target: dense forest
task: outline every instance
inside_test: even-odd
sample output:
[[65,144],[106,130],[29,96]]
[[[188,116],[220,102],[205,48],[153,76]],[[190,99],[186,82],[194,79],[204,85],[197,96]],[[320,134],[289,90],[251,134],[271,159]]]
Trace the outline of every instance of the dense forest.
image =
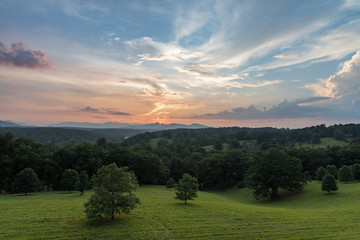
[[54,145],[63,145],[70,142],[73,143],[79,143],[83,141],[94,143],[100,138],[105,138],[109,141],[115,142],[119,142],[130,136],[133,136],[147,131],[140,129],[126,129],[118,128],[114,129],[110,128],[101,129],[89,128],[81,128],[59,127],[0,127],[0,134],[4,134],[10,132],[17,138],[30,138],[35,141],[46,145],[54,147]]
[[[54,190],[63,189],[60,180],[66,170],[71,169],[75,170],[79,173],[85,171],[90,176],[94,175],[101,166],[116,163],[119,167],[126,166],[135,173],[140,184],[164,184],[170,177],[178,181],[185,172],[197,178],[202,188],[210,186],[223,187],[238,185],[243,186],[246,173],[254,160],[270,149],[276,149],[280,154],[301,160],[302,173],[315,180],[317,169],[334,164],[338,169],[345,165],[352,165],[360,162],[360,125],[354,124],[327,126],[323,125],[300,129],[250,128],[239,128],[235,127],[227,128],[182,129],[151,132],[139,134],[122,141],[113,142],[109,139],[102,137],[93,142],[85,141],[78,143],[71,142],[61,145],[51,146],[37,142],[30,138],[15,137],[11,132],[0,134],[0,186],[1,192],[14,192],[13,185],[16,174],[28,167],[35,171],[42,185],[42,190]],[[325,138],[332,138],[337,144],[327,145],[321,144]],[[66,129],[61,133],[60,127],[57,134],[66,134]]]

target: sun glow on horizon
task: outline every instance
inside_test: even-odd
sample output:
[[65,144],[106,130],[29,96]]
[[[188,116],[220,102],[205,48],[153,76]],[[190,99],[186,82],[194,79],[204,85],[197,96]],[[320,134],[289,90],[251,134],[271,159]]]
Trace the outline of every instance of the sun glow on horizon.
[[345,123],[360,119],[360,90],[358,86],[360,74],[360,9],[355,1],[311,2],[295,1],[284,4],[259,1],[220,1],[215,4],[211,1],[171,2],[141,1],[90,2],[92,4],[80,4],[75,1],[29,2],[26,8],[21,0],[7,1],[0,9],[1,22],[0,33],[0,119],[46,125],[52,123],[70,121],[82,122],[163,123],[198,123],[211,126],[254,126],[299,127],[325,123]]

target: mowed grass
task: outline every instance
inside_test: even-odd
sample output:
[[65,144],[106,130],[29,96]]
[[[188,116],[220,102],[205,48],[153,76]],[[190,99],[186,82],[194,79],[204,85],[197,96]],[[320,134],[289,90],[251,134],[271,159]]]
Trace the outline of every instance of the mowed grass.
[[87,192],[83,197],[77,192],[69,194],[63,192],[35,193],[28,196],[16,195],[6,195],[0,196],[0,239],[360,239],[360,183],[339,184],[339,192],[329,195],[320,190],[321,182],[310,182],[303,192],[291,193],[283,193],[281,199],[273,201],[255,201],[248,189],[229,189],[222,191],[199,191],[199,198],[186,205],[180,201],[174,199],[174,191],[161,186],[143,186],[138,189],[137,194],[141,200],[142,204],[128,215],[117,216],[115,220],[105,219],[101,221],[90,221],[85,218],[83,203],[87,200],[92,192]]

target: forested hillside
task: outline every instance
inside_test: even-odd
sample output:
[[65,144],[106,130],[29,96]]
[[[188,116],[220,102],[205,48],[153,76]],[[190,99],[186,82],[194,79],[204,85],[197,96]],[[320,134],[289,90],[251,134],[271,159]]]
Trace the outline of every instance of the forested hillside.
[[[214,145],[215,142],[219,140],[224,144],[237,146],[237,142],[245,145],[254,140],[257,146],[259,146],[263,143],[270,143],[276,145],[287,147],[293,147],[296,143],[301,144],[307,143],[312,144],[317,144],[321,143],[321,138],[333,137],[337,140],[344,141],[348,139],[360,137],[360,124],[349,124],[345,125],[336,125],[328,127],[321,125],[299,129],[288,129],[266,128],[241,128],[237,127],[217,128],[191,129],[180,129],[139,134],[126,140],[131,145],[140,143],[143,144],[149,143],[153,139],[163,139],[180,141],[181,142],[189,147]],[[240,146],[245,148],[247,146]]]
[[104,129],[82,128],[71,128],[43,127],[0,127],[0,134],[4,134],[10,132],[17,138],[30,138],[37,142],[44,144],[58,144],[62,145],[69,142],[78,143],[85,141],[94,143],[97,139],[101,138],[105,138],[109,141],[115,142],[119,142],[130,136],[145,132],[145,130],[129,129]]
[[[164,184],[170,177],[179,180],[184,173],[188,173],[198,179],[201,187],[211,186],[224,187],[236,185],[244,185],[246,173],[255,160],[267,155],[271,149],[278,149],[274,153],[280,156],[295,158],[301,161],[302,172],[308,177],[315,178],[318,168],[330,165],[335,165],[337,169],[345,165],[352,165],[360,162],[360,125],[351,124],[326,127],[324,125],[301,129],[292,130],[288,129],[260,128],[256,129],[244,128],[214,128],[193,130],[185,129],[172,130],[140,134],[129,138],[122,142],[112,142],[103,137],[94,142],[68,143],[64,145],[51,148],[28,138],[15,138],[12,133],[0,134],[0,189],[4,192],[13,192],[12,187],[16,174],[26,168],[32,168],[38,176],[42,184],[42,189],[62,189],[60,180],[64,172],[68,169],[73,169],[78,172],[85,171],[90,177],[103,165],[115,163],[119,166],[126,166],[135,173],[140,184]],[[46,138],[50,139],[57,136],[57,132],[54,132]],[[59,128],[58,131],[67,131]],[[325,139],[327,144],[323,144]]]

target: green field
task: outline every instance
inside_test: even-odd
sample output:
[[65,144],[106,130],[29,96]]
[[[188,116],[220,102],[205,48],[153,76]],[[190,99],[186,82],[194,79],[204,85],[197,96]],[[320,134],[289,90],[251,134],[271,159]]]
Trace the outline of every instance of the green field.
[[329,195],[320,191],[320,182],[313,182],[308,184],[302,193],[283,194],[281,200],[271,201],[255,201],[248,189],[230,189],[222,191],[199,191],[199,198],[187,205],[174,199],[174,191],[161,186],[143,186],[138,189],[137,194],[141,200],[142,204],[128,215],[119,216],[113,221],[106,219],[97,222],[88,221],[85,217],[83,204],[92,192],[87,192],[84,196],[80,196],[78,191],[71,194],[63,192],[35,193],[28,196],[16,195],[6,195],[0,196],[0,239],[360,239],[360,183],[344,184],[339,184],[339,192]]

